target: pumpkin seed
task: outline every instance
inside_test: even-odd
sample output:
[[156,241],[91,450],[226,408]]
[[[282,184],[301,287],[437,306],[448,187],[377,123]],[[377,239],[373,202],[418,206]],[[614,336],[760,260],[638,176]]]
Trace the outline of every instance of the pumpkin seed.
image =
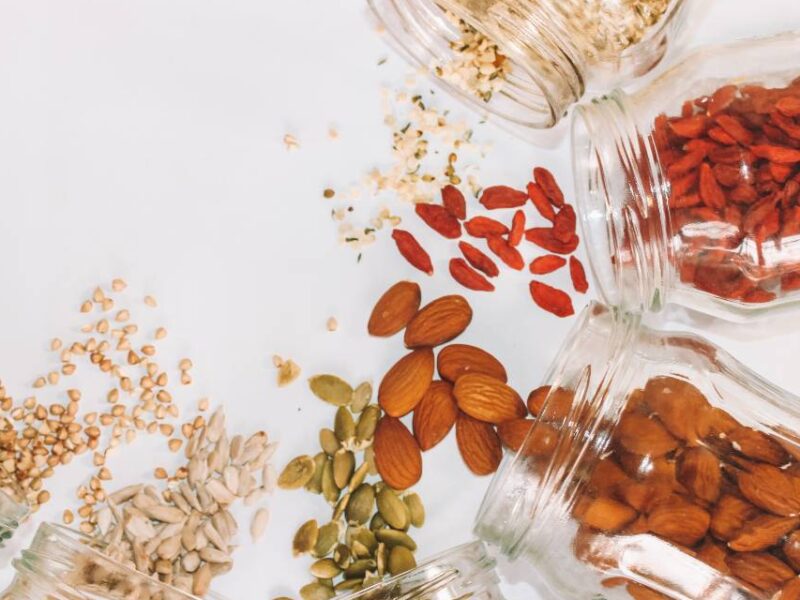
[[368,405],[372,398],[373,392],[372,386],[370,382],[365,381],[360,384],[354,389],[350,406],[351,410],[355,413],[360,413]]
[[356,489],[363,483],[368,471],[369,465],[366,463],[362,463],[355,471],[353,475],[348,483],[348,488],[352,490]]
[[374,450],[372,446],[370,446],[365,449],[364,454],[364,460],[368,466],[368,474],[374,476],[378,475],[378,472],[374,457]]
[[418,494],[414,493],[411,493],[404,496],[403,500],[409,510],[411,523],[415,528],[419,528],[423,527],[425,520],[425,511],[424,506]]
[[[378,575],[378,573],[374,571],[366,572],[364,579],[362,583],[363,587],[369,587],[381,581],[382,577]],[[464,598],[460,600],[468,600]]]
[[300,593],[302,600],[329,600],[335,596],[335,593],[333,589],[325,585],[318,582],[314,582],[304,586],[300,589]]
[[328,428],[323,428],[319,434],[319,439],[321,448],[327,455],[332,456],[340,449],[341,445],[334,432],[334,431]]
[[375,532],[374,534],[377,540],[385,544],[390,548],[399,545],[401,545],[407,548],[413,552],[417,549],[417,545],[411,537],[407,533],[391,529],[383,529]]
[[338,542],[341,531],[340,524],[332,521],[319,528],[318,536],[314,551],[315,556],[320,557],[326,557],[335,547]]
[[336,547],[333,553],[333,559],[340,568],[346,568],[350,564],[351,556],[351,552],[348,546],[339,543]]
[[387,564],[389,573],[392,575],[398,575],[408,571],[416,567],[416,562],[413,553],[406,547],[399,545],[392,548],[389,553]]
[[341,573],[341,570],[332,559],[324,558],[316,561],[310,566],[310,573],[315,577],[325,579],[332,579]]
[[387,487],[385,487],[377,494],[377,504],[379,512],[388,525],[395,529],[402,530],[406,529],[409,521],[408,510],[404,502],[397,496],[395,492]]
[[319,530],[318,525],[316,520],[312,519],[303,524],[296,532],[293,541],[293,554],[296,556],[310,552],[315,548],[318,538]]
[[337,502],[340,494],[340,490],[336,485],[333,474],[333,460],[327,459],[323,469],[321,484],[322,493],[326,500],[332,505]]
[[362,578],[367,571],[376,568],[376,562],[372,559],[360,559],[353,562],[345,571],[345,577],[349,579],[352,578]]
[[351,494],[348,492],[337,502],[332,515],[332,520],[339,521],[344,513],[348,505],[350,500]]
[[291,460],[286,466],[278,479],[278,486],[283,489],[289,490],[302,488],[313,476],[315,471],[315,463],[313,458],[307,455],[302,455]]
[[351,545],[351,550],[355,557],[359,559],[366,558],[370,557],[370,553],[368,548],[359,541],[353,541]]
[[383,528],[388,527],[388,525],[380,514],[381,513],[375,513],[372,518],[369,526],[370,530],[374,532],[378,530]]
[[346,407],[340,407],[337,411],[334,423],[334,430],[336,437],[340,442],[345,443],[352,441],[356,433],[356,426],[351,413]]
[[327,462],[327,456],[323,451],[314,456],[315,469],[314,473],[310,480],[305,484],[305,489],[313,493],[318,494],[322,493],[322,486],[321,486],[323,470],[326,462]]
[[364,483],[359,486],[353,493],[345,514],[348,522],[363,525],[368,521],[373,513],[375,502],[375,493],[374,489],[371,485]]
[[358,579],[345,579],[336,585],[334,588],[337,594],[344,592],[352,592],[359,591],[363,586],[362,582]]
[[370,554],[374,553],[378,545],[377,539],[374,533],[368,529],[361,527],[349,530],[352,532],[350,538],[353,543],[359,543],[366,547]]
[[344,489],[348,484],[353,474],[355,465],[355,460],[353,452],[348,450],[341,450],[333,457],[333,469],[334,481],[339,489]]
[[379,543],[376,551],[376,555],[377,575],[382,578],[385,574],[386,568],[386,564],[388,557],[388,551],[384,543]]
[[322,400],[331,404],[342,407],[347,405],[352,401],[353,389],[349,384],[337,376],[329,374],[322,374],[314,376],[309,379],[309,385],[312,393]]
[[380,415],[381,411],[379,407],[373,404],[366,407],[360,415],[356,429],[356,439],[357,443],[361,444],[373,438]]

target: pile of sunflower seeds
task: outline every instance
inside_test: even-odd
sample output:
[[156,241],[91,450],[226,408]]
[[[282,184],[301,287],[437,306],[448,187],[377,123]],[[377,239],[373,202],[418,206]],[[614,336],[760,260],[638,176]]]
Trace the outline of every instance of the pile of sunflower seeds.
[[310,555],[315,559],[308,570],[315,579],[300,590],[302,600],[328,600],[338,594],[356,591],[382,580],[386,574],[397,575],[415,567],[416,544],[408,532],[410,528],[423,526],[425,518],[424,506],[419,496],[412,492],[397,493],[378,479],[369,483],[366,479],[377,476],[372,447],[375,429],[381,414],[380,406],[372,403],[372,385],[366,381],[353,389],[347,382],[334,375],[318,375],[309,380],[312,392],[321,399],[338,407],[332,428],[323,428],[319,434],[321,453],[298,456],[287,464],[278,479],[278,486],[286,490],[301,489],[321,495],[332,508],[331,520],[320,525],[316,519],[308,520],[300,526],[294,537],[292,550],[295,556]]

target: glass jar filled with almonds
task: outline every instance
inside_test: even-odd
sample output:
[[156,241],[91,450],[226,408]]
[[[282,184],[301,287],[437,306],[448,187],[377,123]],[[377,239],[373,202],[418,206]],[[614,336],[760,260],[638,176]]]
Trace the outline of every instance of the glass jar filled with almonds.
[[436,76],[447,89],[483,112],[489,112],[518,128],[546,128],[555,125],[588,88],[603,89],[647,72],[659,62],[683,23],[689,0],[370,0],[371,6],[385,27],[410,60]]
[[344,597],[348,600],[442,600],[461,600],[467,598],[474,600],[504,600],[497,586],[498,579],[494,571],[495,562],[489,557],[483,544],[477,541],[447,551],[430,559],[411,570],[348,596]]
[[528,402],[538,416],[516,456],[507,456],[485,499],[475,527],[480,537],[514,558],[530,561],[556,597],[587,598],[599,593],[608,598],[741,599],[799,598],[800,586],[800,399],[770,384],[716,346],[694,335],[658,332],[641,327],[636,317],[622,316],[594,303],[586,309],[546,377],[547,385],[533,392]]
[[573,146],[577,196],[587,253],[606,303],[634,311],[657,310],[667,303],[677,303],[734,321],[800,301],[800,33],[795,33],[698,50],[636,94],[617,91],[576,110],[573,126]]

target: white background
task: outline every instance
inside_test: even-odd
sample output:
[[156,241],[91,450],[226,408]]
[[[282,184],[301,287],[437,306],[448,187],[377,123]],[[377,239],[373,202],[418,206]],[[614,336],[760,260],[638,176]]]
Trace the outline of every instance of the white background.
[[[0,4],[0,370],[6,389],[19,400],[28,395],[33,378],[58,364],[46,346],[53,335],[74,339],[82,322],[76,308],[96,284],[120,275],[129,281],[129,304],[142,324],[142,294],[155,293],[161,305],[145,322],[169,327],[162,361],[173,366],[184,354],[193,357],[196,385],[180,394],[188,415],[200,395],[225,403],[233,430],[264,428],[282,444],[276,460],[280,465],[296,454],[316,451],[316,430],[332,421],[332,411],[311,396],[302,380],[279,391],[270,359],[274,352],[296,359],[305,375],[330,370],[353,380],[377,380],[403,352],[400,341],[368,339],[365,332],[366,315],[377,294],[399,278],[423,279],[398,257],[385,236],[357,262],[354,251],[339,246],[329,209],[339,204],[320,198],[323,187],[343,187],[389,159],[389,133],[382,125],[379,86],[400,87],[407,69],[373,29],[363,1],[166,1],[2,0]],[[505,277],[495,295],[470,295],[476,319],[462,340],[482,344],[506,363],[514,386],[524,393],[537,384],[572,321],[556,319],[533,307],[527,294],[527,277]],[[289,546],[294,529],[311,515],[323,520],[328,512],[319,498],[302,493],[278,493],[270,502],[273,519],[264,540],[254,546],[243,536],[233,573],[217,581],[216,589],[234,599],[291,595],[306,579],[307,559],[292,559]],[[425,474],[419,489],[428,507],[429,523],[416,534],[422,557],[469,539],[473,518],[488,480],[471,477],[460,461],[452,438],[425,456]],[[776,383],[799,391],[797,318],[743,327],[712,323],[680,311],[669,311],[672,319],[703,326],[706,334]],[[690,45],[800,27],[797,0],[699,0],[703,6],[691,26]],[[485,124],[479,135],[496,146],[482,166],[482,181],[524,185],[534,163],[551,167],[569,192],[572,188],[564,126],[556,149],[538,149]],[[40,519],[58,520],[62,509],[75,506],[74,489],[90,472],[85,461],[61,470],[51,486],[55,496],[1,556],[5,560],[27,542]],[[143,442],[116,456],[110,465],[120,485],[148,476],[156,464],[177,465],[160,439]],[[440,275],[423,283],[427,300],[456,288],[444,272],[451,247],[427,235]],[[281,141],[287,131],[297,136],[302,148],[288,154]],[[339,318],[340,331],[329,334],[324,323],[330,314]],[[341,139],[333,143],[325,135],[330,124],[339,128]],[[527,599],[532,593],[516,588],[509,595]],[[370,214],[376,207],[364,201],[356,208]]]

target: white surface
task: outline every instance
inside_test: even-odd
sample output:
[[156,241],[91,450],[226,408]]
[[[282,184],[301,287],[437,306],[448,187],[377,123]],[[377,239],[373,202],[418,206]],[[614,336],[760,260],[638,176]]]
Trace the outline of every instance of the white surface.
[[[370,340],[364,332],[365,316],[378,293],[400,277],[424,279],[405,265],[385,238],[366,250],[359,265],[352,250],[338,246],[322,187],[342,187],[388,157],[388,133],[382,126],[379,85],[399,86],[406,70],[368,23],[362,1],[144,1],[0,1],[0,270],[3,288],[0,297],[0,373],[9,392],[18,399],[29,395],[32,378],[56,364],[46,347],[51,336],[74,337],[81,322],[76,308],[96,283],[125,276],[138,314],[143,293],[155,293],[161,305],[155,313],[169,329],[164,362],[189,354],[195,360],[195,386],[184,394],[188,414],[201,394],[225,403],[234,429],[266,428],[282,445],[276,463],[315,449],[315,431],[331,421],[333,412],[310,396],[302,382],[278,391],[269,357],[276,352],[296,359],[306,375],[326,370],[375,381],[402,352],[400,340]],[[526,276],[505,277],[495,295],[470,296],[476,316],[463,341],[480,343],[504,360],[516,388],[524,392],[536,385],[572,320],[560,321],[531,306]],[[323,518],[328,512],[319,499],[303,493],[278,493],[270,502],[273,520],[264,539],[254,547],[244,537],[233,573],[218,581],[216,589],[232,598],[265,598],[291,593],[306,580],[307,559],[291,559],[289,542],[296,526],[311,515]],[[425,456],[425,475],[419,488],[431,518],[417,536],[423,557],[469,539],[472,520],[488,480],[472,478],[461,464],[452,439]],[[711,324],[705,333],[780,385],[799,390],[797,321],[789,318],[756,329]],[[700,0],[706,4],[692,30],[691,45],[800,26],[796,0]],[[524,184],[534,163],[552,167],[567,189],[572,189],[566,142],[551,151],[532,148],[485,124],[478,134],[497,146],[482,168],[483,181]],[[119,454],[111,465],[120,484],[151,473],[154,466],[176,460],[159,441],[134,445],[135,453]],[[85,463],[62,469],[54,482],[55,499],[19,534],[14,550],[27,541],[35,524],[75,505],[73,490],[89,471]],[[438,242],[437,277],[423,283],[425,299],[456,289],[445,273],[448,251]],[[280,139],[288,131],[299,137],[301,150],[287,154]],[[327,333],[324,323],[331,314],[340,320],[340,332]],[[342,139],[331,143],[325,133],[333,122]],[[516,588],[510,595],[528,599],[532,593]],[[386,66],[375,65],[381,56],[391,56]]]

